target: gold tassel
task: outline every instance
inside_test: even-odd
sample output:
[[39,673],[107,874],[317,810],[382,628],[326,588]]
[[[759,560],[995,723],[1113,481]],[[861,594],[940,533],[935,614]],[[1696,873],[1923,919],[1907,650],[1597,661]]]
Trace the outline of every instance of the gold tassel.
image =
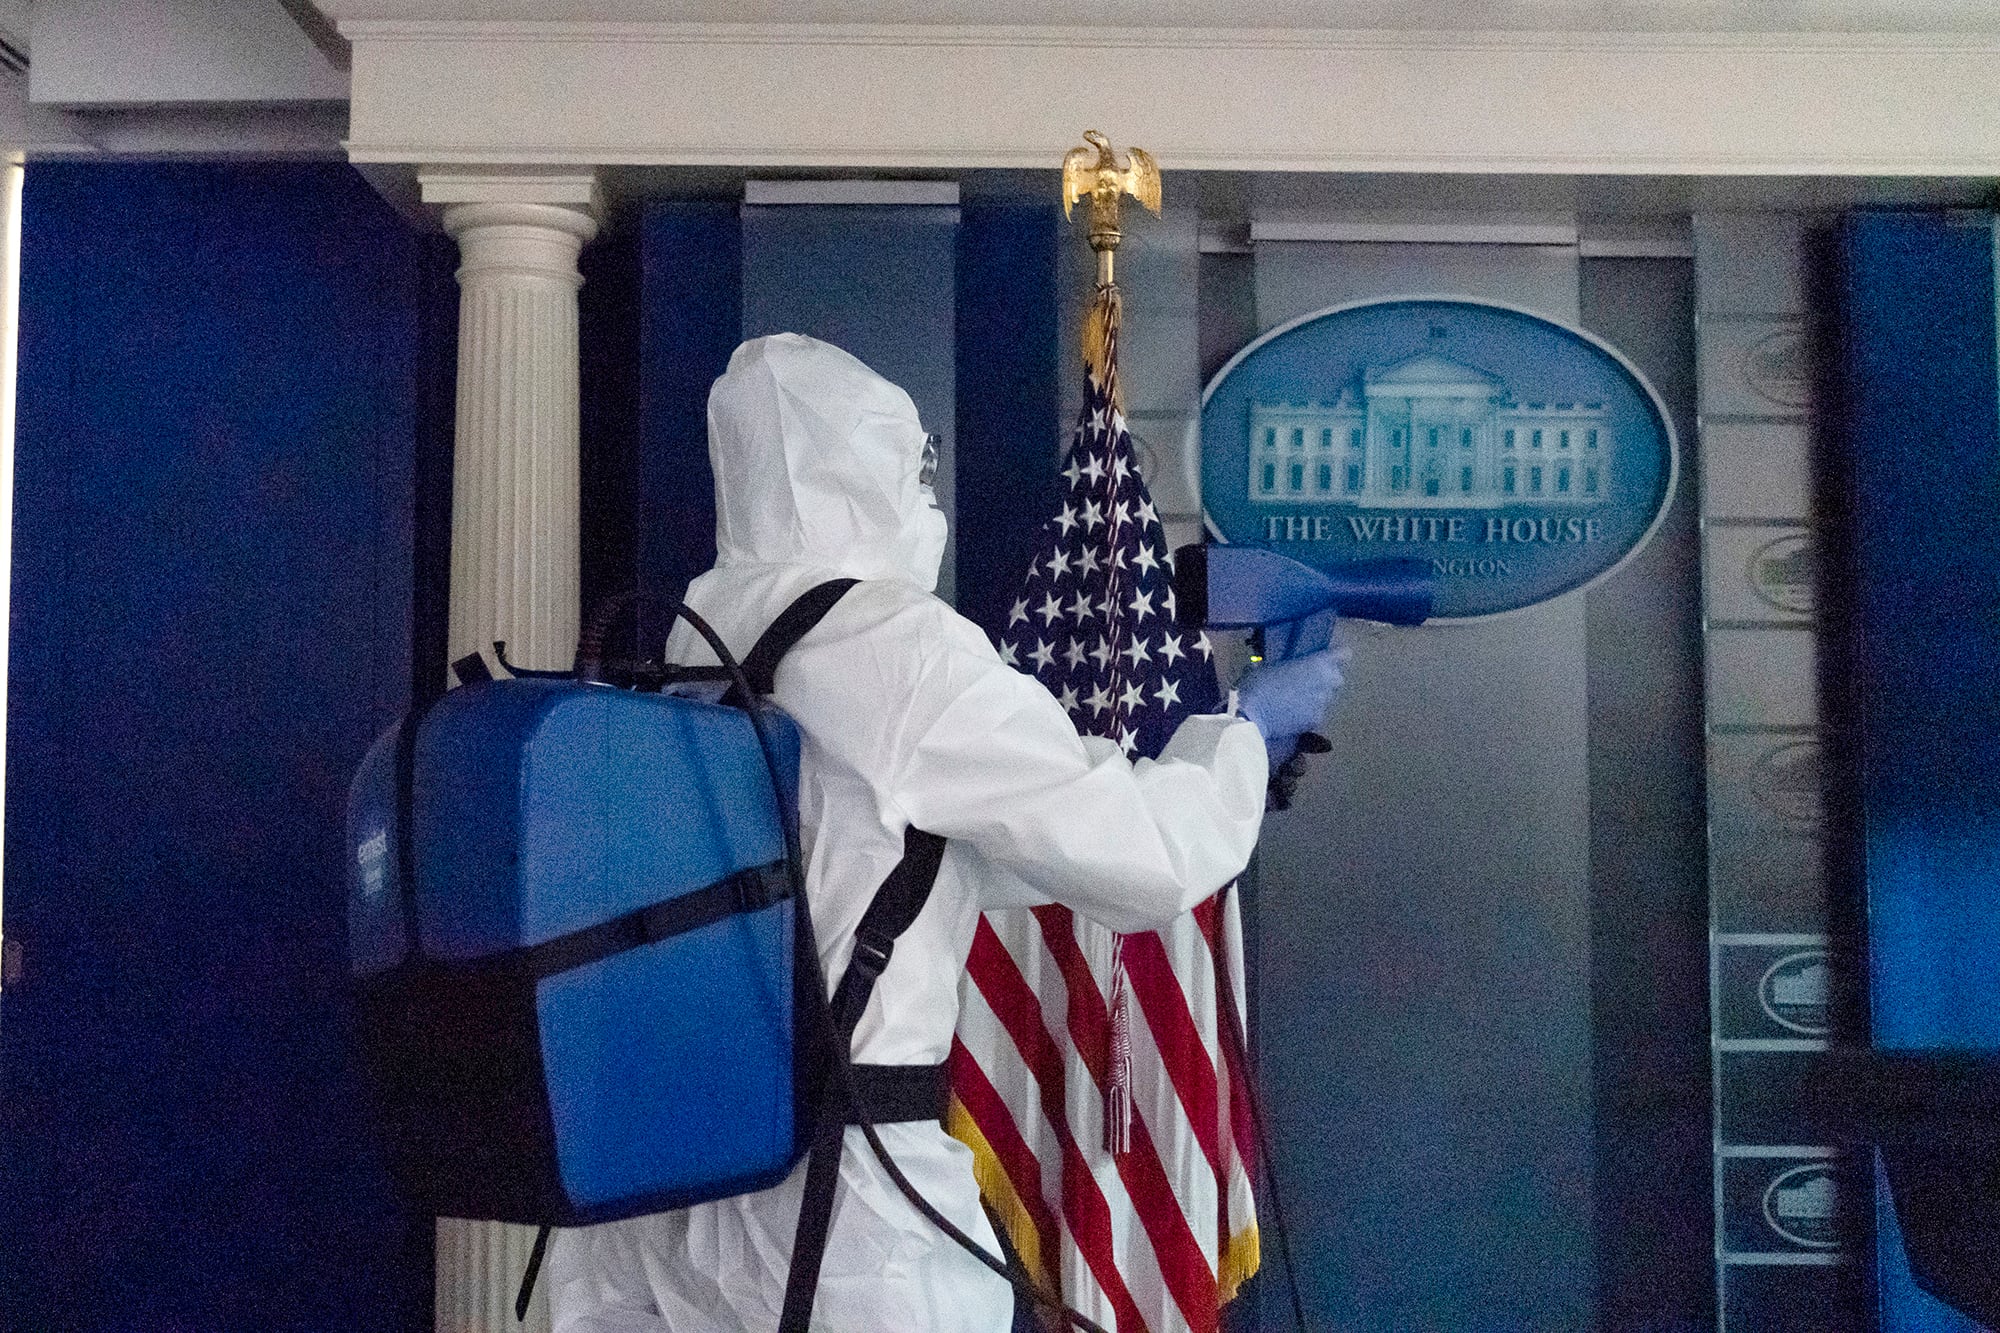
[[1131,1150],[1131,1126],[1133,1117],[1130,988],[1124,957],[1124,934],[1113,936],[1110,993],[1108,999],[1108,1030],[1106,1059],[1106,1079],[1103,1095],[1105,1120],[1103,1142],[1105,1151],[1115,1156]]
[[1083,352],[1087,374],[1105,386],[1108,397],[1116,409],[1122,412],[1123,407],[1117,374],[1117,339],[1122,317],[1122,299],[1118,288],[1112,284],[1104,284],[1097,287],[1086,313],[1083,331]]
[[1226,1304],[1235,1299],[1244,1281],[1257,1272],[1260,1266],[1260,1238],[1257,1226],[1253,1223],[1229,1239],[1219,1257],[1217,1279],[1219,1304]]

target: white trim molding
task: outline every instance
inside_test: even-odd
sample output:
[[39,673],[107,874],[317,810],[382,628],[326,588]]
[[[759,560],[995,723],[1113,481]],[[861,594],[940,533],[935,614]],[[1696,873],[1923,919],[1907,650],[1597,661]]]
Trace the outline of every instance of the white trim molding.
[[1686,220],[1678,218],[1635,220],[1594,219],[1580,225],[1579,256],[1585,259],[1692,259],[1694,254],[1692,230]]
[[743,202],[751,206],[933,206],[958,207],[961,198],[957,181],[843,179],[765,180],[745,180]]
[[1556,247],[1575,247],[1578,243],[1578,229],[1574,222],[1542,221],[1445,219],[1415,220],[1345,219],[1314,221],[1253,219],[1249,231],[1250,242],[1487,244]]
[[[540,170],[522,171],[466,169],[448,166],[425,167],[418,174],[422,203],[434,205],[481,204],[548,205],[580,210],[594,217],[602,212],[602,202],[596,174],[588,170],[568,172]],[[557,225],[568,230],[575,224],[559,221]]]
[[936,169],[1052,166],[1086,125],[1144,145],[1173,169],[1590,174],[1982,176],[2000,173],[2000,35],[1803,32],[1442,32],[1264,29],[368,19],[350,16],[360,3],[326,0],[354,51],[349,154],[356,162]]

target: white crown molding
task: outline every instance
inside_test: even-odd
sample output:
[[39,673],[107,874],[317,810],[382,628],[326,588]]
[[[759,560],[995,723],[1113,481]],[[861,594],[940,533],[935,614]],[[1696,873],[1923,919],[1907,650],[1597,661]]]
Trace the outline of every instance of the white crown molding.
[[843,180],[751,180],[745,180],[743,202],[747,206],[939,206],[955,208],[961,203],[958,182],[944,181],[847,179]]
[[[1605,175],[1786,177],[1790,176],[2000,178],[2000,140],[1994,149],[1950,155],[1898,153],[1864,157],[1851,154],[1606,154],[1598,156],[1537,156],[1532,154],[1366,153],[1263,155],[1235,150],[1214,153],[1157,151],[1179,170],[1420,174],[1601,176]],[[1048,167],[1050,152],[1007,148],[915,150],[876,148],[862,142],[828,146],[813,142],[751,142],[633,146],[624,142],[519,148],[498,144],[447,149],[424,143],[384,144],[351,139],[344,142],[352,163],[400,164],[426,160],[435,165],[512,163],[539,165],[667,166],[826,169],[1012,169]]]
[[1080,26],[1138,28],[1420,30],[1613,31],[1845,31],[2000,32],[2000,19],[1989,0],[1707,0],[1647,0],[1640,4],[1599,0],[1303,0],[317,0],[318,8],[334,19],[400,21],[745,22],[840,24]]
[[1570,248],[1578,245],[1578,229],[1575,223],[1504,220],[1401,220],[1339,219],[1322,221],[1282,220],[1252,220],[1249,230],[1250,243],[1290,242],[1331,243],[1497,244]]
[[1737,51],[1867,53],[1917,51],[2000,54],[2000,33],[1761,31],[1575,31],[1264,28],[1116,27],[974,24],[767,23],[503,20],[349,20],[338,23],[339,34],[351,40],[520,43],[805,46],[998,49],[1051,47],[1074,52],[1081,64],[1097,51],[1193,48],[1207,50],[1499,50],[1667,52]]
[[594,216],[602,213],[602,199],[595,171],[469,170],[444,164],[419,170],[417,177],[422,203],[434,205],[472,204],[553,205],[580,208]]
[[2000,176],[2000,36],[1861,33],[1590,33],[1018,28],[993,26],[351,21],[339,25],[354,46],[350,156],[357,162],[850,168],[1052,167],[1087,125],[1149,148],[1168,169],[1585,174]]

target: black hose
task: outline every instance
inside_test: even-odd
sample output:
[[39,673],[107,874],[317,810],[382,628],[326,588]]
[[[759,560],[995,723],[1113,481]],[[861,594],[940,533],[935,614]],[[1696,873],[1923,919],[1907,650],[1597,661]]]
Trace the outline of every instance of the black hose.
[[[1307,1329],[1302,1299],[1278,1186],[1276,1164],[1268,1134],[1262,1099],[1253,1074],[1246,1035],[1240,1024],[1239,1014],[1229,977],[1226,941],[1222,939],[1226,915],[1218,913],[1218,941],[1222,946],[1218,951],[1217,970],[1224,1013],[1218,1025],[1234,1048],[1237,1066],[1243,1073],[1243,1086],[1271,1204],[1272,1218],[1296,1328],[1302,1333]],[[1233,883],[1223,894],[1234,891]]]

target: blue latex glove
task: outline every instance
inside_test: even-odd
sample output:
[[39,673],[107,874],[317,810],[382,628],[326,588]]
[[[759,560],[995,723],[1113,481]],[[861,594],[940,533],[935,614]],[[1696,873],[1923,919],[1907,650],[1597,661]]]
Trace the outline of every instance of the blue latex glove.
[[1296,658],[1276,661],[1268,660],[1251,666],[1237,682],[1238,707],[1243,716],[1256,724],[1265,741],[1272,774],[1276,774],[1298,749],[1299,736],[1318,729],[1344,679],[1340,668],[1349,655],[1346,649],[1326,649]]

